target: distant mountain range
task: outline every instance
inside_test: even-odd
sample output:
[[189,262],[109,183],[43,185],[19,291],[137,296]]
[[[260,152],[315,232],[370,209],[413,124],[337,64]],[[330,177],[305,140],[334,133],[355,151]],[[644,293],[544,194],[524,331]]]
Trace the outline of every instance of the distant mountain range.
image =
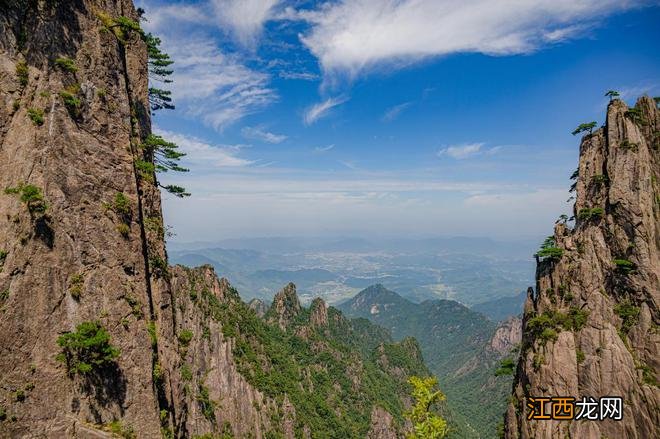
[[522,291],[518,296],[503,297],[477,304],[471,307],[472,310],[479,312],[485,315],[493,321],[501,321],[513,316],[517,316],[521,315],[523,311],[523,307],[526,297],[526,291]]
[[[429,300],[419,303],[412,302],[379,284],[365,289],[349,300],[337,306],[346,316],[366,318],[391,330],[395,341],[411,336],[419,341],[428,368],[439,378],[442,390],[447,394],[447,403],[459,430],[453,433],[453,437],[495,437],[497,423],[506,406],[506,395],[511,389],[511,377],[495,377],[494,373],[502,359],[509,355],[520,335],[519,320],[505,323],[498,329],[497,323],[457,302],[448,300]],[[483,394],[488,394],[488,398],[483,398]]]
[[[341,303],[370,285],[381,283],[397,291],[413,302],[438,299],[451,299],[470,306],[510,296],[528,287],[533,277],[534,262],[531,254],[538,244],[529,242],[504,243],[484,238],[387,239],[380,241],[355,239],[288,238],[256,238],[228,240],[217,243],[168,244],[168,254],[174,263],[194,266],[209,263],[221,275],[231,280],[248,300],[255,298],[270,302],[276,292],[276,286],[290,282],[296,283],[301,302],[309,304],[314,297],[321,297],[330,304]],[[516,315],[521,313],[513,302],[506,314]],[[488,316],[495,321],[502,316]]]

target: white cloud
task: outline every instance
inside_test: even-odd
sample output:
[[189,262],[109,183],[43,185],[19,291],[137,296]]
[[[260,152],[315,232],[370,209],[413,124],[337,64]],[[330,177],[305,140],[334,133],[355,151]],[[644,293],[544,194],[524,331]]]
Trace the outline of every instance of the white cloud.
[[191,168],[193,172],[207,169],[233,167],[244,167],[250,165],[254,162],[241,158],[236,155],[246,145],[213,145],[201,139],[191,136],[161,129],[154,126],[154,131],[168,140],[177,144],[180,151],[187,154],[182,160],[182,164]]
[[309,107],[305,112],[304,116],[304,120],[305,124],[309,125],[314,123],[319,119],[327,115],[330,110],[335,107],[342,104],[348,100],[347,98],[339,97],[335,98],[329,98],[324,101],[320,102]]
[[442,149],[438,152],[438,156],[446,155],[453,158],[458,160],[465,159],[480,153],[484,143],[469,143],[471,144],[456,145],[447,147]]
[[248,139],[259,140],[265,142],[274,144],[278,144],[284,141],[288,138],[286,135],[272,133],[266,130],[265,126],[260,125],[255,127],[244,127],[241,131],[242,135]]
[[279,76],[284,79],[313,81],[319,79],[319,75],[313,73],[307,72],[294,72],[280,71]]
[[215,40],[207,37],[181,37],[165,36],[164,41],[165,47],[175,61],[174,83],[172,87],[175,104],[183,104],[187,113],[201,118],[203,122],[220,130],[248,115],[257,112],[277,100],[277,93],[269,87],[269,75],[249,69],[236,57],[223,53]]
[[237,40],[243,44],[249,46],[254,46],[262,31],[264,23],[273,17],[274,9],[280,2],[279,0],[211,0],[215,12],[221,26],[230,28]]
[[382,117],[382,122],[390,122],[398,118],[400,114],[408,108],[411,104],[411,102],[406,102],[401,104],[393,106],[386,111]]
[[301,37],[303,42],[319,60],[325,72],[341,72],[355,75],[364,69],[385,63],[405,64],[429,57],[464,52],[477,52],[492,55],[508,55],[532,52],[545,44],[558,42],[576,36],[596,20],[606,15],[645,3],[638,0],[469,0],[458,2],[451,0],[344,0],[322,6],[319,10],[297,14],[295,18],[308,20],[312,25],[311,32]]
[[335,144],[331,144],[326,146],[320,147],[322,146],[316,147],[315,146],[315,151],[318,152],[326,152],[334,148],[335,146]]

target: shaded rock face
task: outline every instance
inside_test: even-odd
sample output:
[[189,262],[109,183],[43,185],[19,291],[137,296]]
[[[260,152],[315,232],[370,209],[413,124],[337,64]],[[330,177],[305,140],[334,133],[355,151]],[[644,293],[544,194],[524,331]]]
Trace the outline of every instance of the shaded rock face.
[[[161,220],[158,188],[136,176],[132,162],[144,156],[138,145],[150,130],[147,90],[146,46],[137,35],[128,35],[123,43],[103,25],[96,13],[137,19],[131,0],[101,1],[33,2],[6,0],[0,8],[0,249],[4,253],[0,275],[0,403],[12,420],[0,424],[0,436],[27,437],[40,432],[50,437],[71,437],[81,424],[99,425],[121,418],[125,424],[139,427],[145,437],[160,437],[159,409],[169,410],[169,404],[157,396],[152,378],[153,363],[167,346],[151,347],[146,321],[160,319],[170,300],[168,285],[151,262],[166,259],[161,231],[144,228],[142,219],[152,218],[155,225]],[[64,365],[54,358],[60,351],[56,338],[83,321],[99,321],[109,332],[112,344],[122,351],[114,369],[102,376],[68,377]],[[35,185],[43,195],[45,207],[22,201],[19,194],[4,193],[4,188],[18,188],[22,185]],[[120,216],[110,206],[120,191],[127,198],[130,212]],[[68,108],[60,94],[69,89],[79,101]],[[74,68],[61,67],[54,60],[68,57]],[[11,395],[21,389],[26,396],[21,402]]]
[[267,314],[267,319],[271,322],[277,323],[280,328],[284,330],[292,322],[294,318],[300,314],[301,310],[301,306],[296,291],[296,286],[292,283],[290,283],[275,295],[271,306]]
[[[657,437],[660,423],[658,372],[660,368],[658,303],[660,298],[660,145],[658,135],[660,115],[652,98],[644,97],[632,109],[616,99],[608,107],[605,127],[583,138],[580,150],[575,209],[576,225],[572,230],[560,223],[555,227],[554,240],[563,253],[560,258],[546,258],[538,263],[536,291],[530,289],[525,307],[522,351],[513,391],[513,402],[509,405],[505,418],[506,437],[643,438]],[[545,421],[527,420],[526,400],[530,396],[565,396],[584,397],[621,396],[624,401],[623,419],[619,421]]]
[[[277,415],[277,405],[252,387],[238,371],[232,353],[235,341],[223,335],[221,324],[210,316],[212,312],[211,304],[222,304],[240,300],[225,278],[218,279],[211,266],[190,269],[180,266],[170,269],[172,286],[174,294],[175,330],[177,347],[175,355],[169,359],[170,369],[165,372],[171,385],[176,414],[175,429],[181,437],[191,437],[220,432],[231,432],[238,437],[262,437],[271,427],[271,414]],[[191,334],[189,342],[182,334]],[[204,398],[208,393],[208,403]]]
[[326,303],[320,298],[315,298],[312,303],[310,309],[310,322],[313,326],[318,327],[324,327],[328,325],[328,309]]
[[511,317],[500,323],[490,341],[490,348],[502,355],[507,354],[519,343],[521,342],[522,336],[522,320],[517,317]]

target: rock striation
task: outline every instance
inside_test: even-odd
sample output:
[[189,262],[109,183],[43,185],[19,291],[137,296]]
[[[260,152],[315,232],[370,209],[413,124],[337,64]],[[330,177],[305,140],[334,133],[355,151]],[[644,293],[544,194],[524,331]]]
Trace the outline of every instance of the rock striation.
[[[537,267],[535,289],[530,289],[524,310],[522,350],[515,379],[512,398],[505,416],[505,434],[506,438],[557,437],[590,438],[658,438],[660,422],[658,375],[660,367],[659,301],[660,297],[660,114],[653,99],[642,96],[632,108],[620,100],[614,100],[608,105],[605,126],[582,138],[578,170],[576,174],[575,225],[572,229],[562,223],[556,224],[549,251],[543,252]],[[624,402],[623,420],[584,421],[527,420],[527,399],[536,396],[561,396],[588,397],[621,396]]]

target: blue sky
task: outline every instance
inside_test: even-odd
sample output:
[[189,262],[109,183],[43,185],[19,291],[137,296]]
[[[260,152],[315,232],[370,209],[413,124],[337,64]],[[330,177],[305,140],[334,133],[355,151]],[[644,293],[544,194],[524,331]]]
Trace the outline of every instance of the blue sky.
[[190,174],[160,176],[165,182],[185,185],[194,195],[185,200],[164,196],[165,217],[181,241],[280,235],[452,235],[508,237],[546,236],[559,215],[568,211],[568,178],[576,166],[579,140],[569,134],[580,121],[603,121],[607,89],[617,89],[629,103],[642,94],[660,95],[659,2],[592,0],[476,0],[459,2],[443,0],[351,0],[322,2],[299,0],[230,0],[176,1],[143,0],[135,2],[146,10],[146,29],[159,35],[175,62],[175,111],[158,111],[154,118],[155,130],[182,146]]

